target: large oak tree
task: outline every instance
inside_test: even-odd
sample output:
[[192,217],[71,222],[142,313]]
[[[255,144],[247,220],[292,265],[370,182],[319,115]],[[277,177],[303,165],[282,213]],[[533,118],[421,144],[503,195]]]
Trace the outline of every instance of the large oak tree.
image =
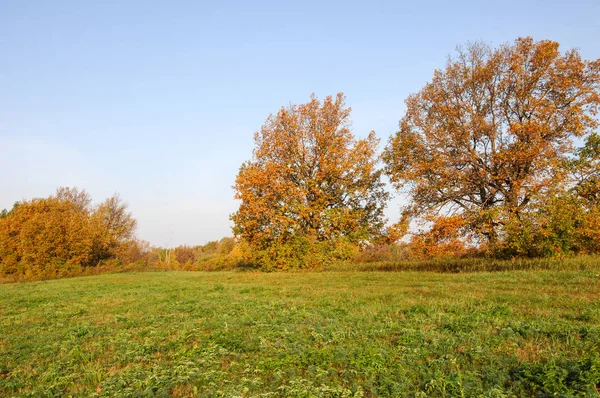
[[460,215],[472,231],[492,242],[497,240],[507,219],[518,219],[532,203],[561,185],[565,180],[564,164],[574,151],[573,138],[588,136],[599,125],[596,116],[600,103],[600,61],[583,61],[576,49],[560,53],[558,42],[536,41],[530,38],[519,38],[514,43],[503,45],[496,49],[481,43],[474,43],[459,49],[456,57],[448,60],[445,70],[435,72],[432,81],[406,100],[407,109],[396,134],[392,136],[384,152],[387,173],[395,187],[408,191],[412,200],[406,214],[432,216],[443,214]]
[[340,93],[335,98],[327,97],[322,103],[313,95],[309,103],[284,107],[268,118],[260,130],[255,133],[255,146],[252,159],[242,165],[235,181],[235,198],[241,201],[239,209],[232,217],[234,224],[234,233],[248,242],[256,249],[263,249],[275,244],[284,243],[299,236],[306,237],[314,241],[322,241],[344,237],[354,242],[368,241],[380,235],[384,226],[383,211],[388,195],[380,178],[382,173],[378,166],[377,146],[379,142],[373,131],[364,139],[355,139],[350,128],[350,108],[346,108],[344,95]]

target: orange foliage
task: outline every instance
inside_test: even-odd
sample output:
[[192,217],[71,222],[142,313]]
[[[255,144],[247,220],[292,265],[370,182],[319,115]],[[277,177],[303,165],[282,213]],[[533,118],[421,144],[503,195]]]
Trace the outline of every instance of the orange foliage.
[[75,274],[83,267],[94,266],[105,260],[113,258],[132,250],[128,247],[135,225],[135,221],[116,197],[111,198],[96,208],[91,207],[91,200],[86,192],[67,188],[60,188],[55,196],[18,203],[0,219],[0,275],[19,275],[27,277],[52,277]]
[[383,155],[391,182],[399,189],[408,187],[412,198],[411,215],[427,216],[442,211],[459,212],[471,223],[471,227],[490,242],[497,240],[506,220],[527,211],[531,204],[554,189],[561,188],[566,172],[562,166],[573,151],[573,137],[586,136],[599,125],[594,117],[600,105],[600,61],[583,61],[575,49],[561,54],[558,43],[551,41],[535,41],[530,38],[521,38],[496,50],[477,42],[459,50],[457,58],[449,60],[444,71],[436,71],[432,80],[418,93],[410,96],[406,101],[407,111],[400,123],[400,129],[390,140]]
[[36,199],[21,203],[12,210],[7,217],[0,222],[0,256],[3,274],[21,273],[27,271],[34,274],[43,272],[44,268],[62,265],[89,265],[91,259],[94,243],[94,234],[90,224],[88,209],[80,209],[73,203],[53,197],[45,199]]
[[463,256],[469,252],[467,241],[464,236],[466,224],[464,218],[459,216],[443,217],[440,216],[435,218],[430,229],[426,232],[413,234],[407,246],[409,257],[416,259],[422,259],[446,257],[458,257]]
[[258,250],[292,241],[299,237],[305,237],[310,241],[319,242],[341,238],[356,242],[369,240],[379,236],[383,230],[383,210],[388,196],[380,179],[381,172],[377,167],[377,149],[378,141],[373,131],[364,139],[355,139],[349,128],[350,108],[345,107],[343,94],[339,93],[335,98],[327,97],[322,103],[313,95],[310,102],[281,109],[276,115],[271,115],[255,136],[255,147],[252,160],[243,163],[235,182],[235,198],[241,200],[240,209],[231,217],[235,225],[234,233],[248,242],[253,248]]

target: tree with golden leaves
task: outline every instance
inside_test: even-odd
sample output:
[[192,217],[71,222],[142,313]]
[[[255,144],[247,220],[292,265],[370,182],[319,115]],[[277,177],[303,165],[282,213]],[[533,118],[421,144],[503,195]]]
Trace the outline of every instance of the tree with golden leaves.
[[[59,273],[61,269],[69,269],[75,266],[84,266],[91,265],[92,255],[92,250],[95,240],[95,232],[90,223],[90,211],[88,198],[86,191],[69,190],[59,190],[56,196],[25,201],[14,206],[12,210],[0,222],[0,275],[23,275],[32,276]],[[70,201],[70,193],[77,194],[78,198],[86,199],[79,202]]]
[[550,41],[535,41],[531,38],[519,38],[514,43],[503,45],[496,49],[481,43],[474,43],[458,49],[457,57],[448,60],[445,70],[435,72],[432,81],[406,100],[407,109],[396,134],[391,137],[383,155],[387,173],[395,187],[409,192],[412,203],[404,210],[411,216],[461,215],[471,230],[489,242],[497,242],[508,219],[518,220],[536,200],[562,185],[566,177],[565,165],[569,156],[574,153],[573,138],[587,136],[599,125],[596,116],[600,103],[600,60],[583,61],[576,49],[560,53],[558,42]]
[[369,241],[380,235],[384,225],[383,211],[388,195],[380,178],[382,173],[378,166],[377,146],[379,142],[373,131],[364,139],[355,139],[350,128],[350,108],[345,107],[345,97],[340,93],[334,98],[328,97],[321,103],[313,94],[309,103],[281,108],[276,115],[271,115],[259,131],[255,133],[255,146],[252,159],[242,165],[235,181],[235,198],[241,201],[239,210],[230,217],[234,223],[234,233],[248,242],[256,251],[288,242],[296,237],[304,237],[311,241],[320,242],[342,238],[356,243]]
[[82,267],[96,266],[103,261],[111,259],[119,259],[131,248],[136,221],[116,194],[96,207],[91,205],[91,198],[86,191],[73,188],[59,188],[55,195],[45,198],[39,198],[17,203],[10,212],[3,212],[0,218],[0,276],[53,277],[75,273]]
[[94,247],[94,255],[96,260],[99,261],[110,258],[120,257],[121,248],[127,250],[125,243],[132,241],[137,222],[128,210],[127,206],[121,199],[119,195],[115,194],[107,199],[95,208],[90,220],[92,223],[96,232],[96,243]]

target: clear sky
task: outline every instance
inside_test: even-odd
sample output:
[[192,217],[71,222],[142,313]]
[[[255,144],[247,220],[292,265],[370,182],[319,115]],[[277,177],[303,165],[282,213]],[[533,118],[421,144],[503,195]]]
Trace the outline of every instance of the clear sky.
[[[559,41],[564,49],[577,47],[585,59],[600,58],[600,0],[546,1],[323,1],[214,1],[16,1],[0,0],[0,208],[10,208],[16,200],[50,196],[59,185],[85,188],[97,202],[116,192],[127,202],[138,221],[138,236],[157,245],[202,244],[231,234],[229,216],[237,207],[231,187],[240,164],[251,157],[253,134],[269,115],[290,102],[303,103],[314,92],[320,98],[343,90],[352,109],[354,132],[359,137],[374,129],[385,143],[403,115],[405,97],[421,88],[458,45],[479,39],[495,46],[526,35]],[[394,199],[387,214],[396,219],[401,198]]]

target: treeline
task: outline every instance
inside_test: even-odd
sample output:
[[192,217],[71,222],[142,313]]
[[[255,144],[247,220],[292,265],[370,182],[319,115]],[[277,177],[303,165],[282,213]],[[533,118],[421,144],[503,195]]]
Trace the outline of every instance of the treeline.
[[238,242],[232,237],[227,237],[198,246],[180,246],[173,248],[156,247],[134,236],[136,221],[117,194],[96,205],[92,204],[92,199],[86,191],[77,188],[61,187],[49,198],[37,198],[15,203],[11,210],[4,209],[0,213],[0,277],[6,280],[28,280],[52,278],[128,270],[160,269],[171,270],[210,270],[231,269],[241,264],[242,260]]
[[[247,267],[265,270],[322,269],[337,263],[390,262],[434,259],[487,258],[499,259],[555,257],[600,253],[600,140],[597,115],[600,108],[600,60],[583,61],[576,49],[561,53],[558,42],[521,38],[496,48],[475,42],[459,49],[455,58],[450,58],[444,70],[435,70],[432,81],[406,100],[406,112],[381,154],[375,131],[358,140],[352,132],[350,113],[342,93],[321,101],[313,95],[308,103],[283,107],[255,133],[255,145],[251,159],[241,165],[233,190],[241,206],[232,216],[234,237],[196,247],[157,248],[133,239],[135,221],[117,196],[93,207],[86,192],[61,188],[53,197],[17,203],[12,210],[3,212],[0,222],[0,275],[55,275],[126,264],[169,269],[211,270]],[[390,197],[383,178],[407,198],[400,220],[390,226],[383,214]]]

